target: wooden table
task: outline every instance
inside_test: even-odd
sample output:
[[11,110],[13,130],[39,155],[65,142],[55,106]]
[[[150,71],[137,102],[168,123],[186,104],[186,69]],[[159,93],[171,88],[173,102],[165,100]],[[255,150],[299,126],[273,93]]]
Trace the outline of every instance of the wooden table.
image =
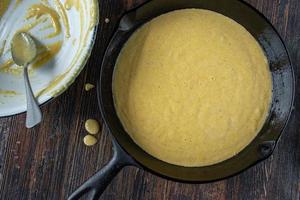
[[[99,137],[99,143],[91,148],[84,146],[82,140],[86,133],[84,127],[85,120],[89,118],[95,118],[101,121],[96,98],[96,90],[85,92],[83,88],[86,82],[96,83],[98,76],[102,56],[114,27],[122,13],[126,10],[144,1],[142,0],[100,0],[100,22],[99,31],[91,59],[75,83],[61,96],[43,106],[44,120],[40,126],[30,130],[24,129],[25,115],[21,114],[16,116],[0,119],[0,199],[7,200],[32,199],[47,200],[65,199],[76,188],[105,164],[111,158],[111,142],[105,127]],[[144,199],[159,200],[165,199],[176,200],[208,199],[215,200],[223,199],[250,200],[254,199],[287,200],[300,200],[300,107],[299,103],[300,89],[297,88],[296,106],[292,118],[281,139],[274,154],[267,160],[246,171],[239,175],[229,179],[209,184],[196,185],[178,183],[160,178],[147,172],[129,167],[122,171],[114,180],[100,199],[107,200],[140,200]],[[298,80],[300,72],[300,0],[246,0],[263,13],[275,26],[284,40],[289,50]],[[105,18],[109,18],[110,22],[105,24]]]

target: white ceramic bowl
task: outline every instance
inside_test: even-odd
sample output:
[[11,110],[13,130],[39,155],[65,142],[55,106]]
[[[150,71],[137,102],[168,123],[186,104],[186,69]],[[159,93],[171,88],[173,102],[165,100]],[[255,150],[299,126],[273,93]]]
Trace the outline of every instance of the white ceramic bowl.
[[[38,98],[38,102],[41,104],[60,94],[66,90],[74,81],[85,65],[93,46],[97,28],[98,20],[98,4],[97,0],[28,0],[24,1],[18,0],[0,0],[8,3],[8,7],[3,15],[0,14],[0,109],[0,117],[12,115],[26,111],[26,103],[24,85],[22,73],[22,68],[10,64],[11,57],[10,48],[10,42],[15,33],[23,29],[32,35],[42,47],[39,51],[44,51],[48,48],[48,57],[51,45],[55,44],[59,51],[52,56],[38,68],[31,68],[30,73],[30,79],[32,86],[34,92]],[[28,18],[30,8],[36,17]],[[58,19],[56,26],[52,23],[54,18]],[[57,27],[61,27],[61,32],[59,32]]]

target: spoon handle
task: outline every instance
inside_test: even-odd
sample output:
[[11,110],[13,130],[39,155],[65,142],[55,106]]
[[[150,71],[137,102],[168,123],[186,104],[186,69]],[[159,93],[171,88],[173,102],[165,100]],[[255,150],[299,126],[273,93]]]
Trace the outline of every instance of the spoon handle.
[[42,114],[36,99],[35,99],[30,83],[28,73],[28,65],[24,66],[24,78],[26,94],[27,106],[26,126],[27,128],[31,128],[40,123],[42,119]]

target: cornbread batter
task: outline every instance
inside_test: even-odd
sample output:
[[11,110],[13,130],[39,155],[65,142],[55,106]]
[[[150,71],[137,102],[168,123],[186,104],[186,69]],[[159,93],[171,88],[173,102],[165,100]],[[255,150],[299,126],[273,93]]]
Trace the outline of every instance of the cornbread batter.
[[37,58],[33,64],[32,66],[33,68],[37,68],[42,66],[48,62],[55,57],[60,50],[62,46],[63,42],[62,41],[59,41],[55,42],[46,46],[43,46],[39,48],[40,52]]
[[132,138],[140,147],[153,156],[163,161],[177,165],[190,167],[195,166],[206,166],[220,162],[234,156],[247,146],[256,136],[263,124],[268,114],[272,93],[272,84],[267,60],[260,46],[247,30],[234,21],[222,15],[211,11],[196,9],[186,9],[172,12],[159,16],[146,24],[132,35],[120,53],[114,74],[113,87],[114,100],[117,113],[125,129]]
[[85,123],[85,128],[88,133],[95,135],[95,134],[99,133],[100,129],[100,126],[98,121],[94,119],[88,119]]
[[93,89],[94,88],[96,87],[92,84],[88,83],[86,83],[85,86],[85,91],[89,91]]
[[97,138],[91,135],[86,135],[83,139],[84,144],[87,146],[92,146],[96,144],[97,142]]

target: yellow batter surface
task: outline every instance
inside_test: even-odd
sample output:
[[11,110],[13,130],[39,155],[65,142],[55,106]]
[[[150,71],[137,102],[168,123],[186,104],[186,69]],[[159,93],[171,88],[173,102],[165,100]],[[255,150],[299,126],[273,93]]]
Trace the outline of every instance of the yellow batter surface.
[[187,9],[168,13],[154,19],[135,32],[124,47],[118,59],[114,74],[113,89],[116,111],[127,132],[140,147],[153,156],[161,160],[172,164],[189,167],[196,166],[206,166],[220,162],[234,156],[247,146],[256,136],[263,124],[268,114],[272,93],[272,84],[267,60],[260,46],[247,30],[234,21],[222,15],[211,11],[196,9]]

